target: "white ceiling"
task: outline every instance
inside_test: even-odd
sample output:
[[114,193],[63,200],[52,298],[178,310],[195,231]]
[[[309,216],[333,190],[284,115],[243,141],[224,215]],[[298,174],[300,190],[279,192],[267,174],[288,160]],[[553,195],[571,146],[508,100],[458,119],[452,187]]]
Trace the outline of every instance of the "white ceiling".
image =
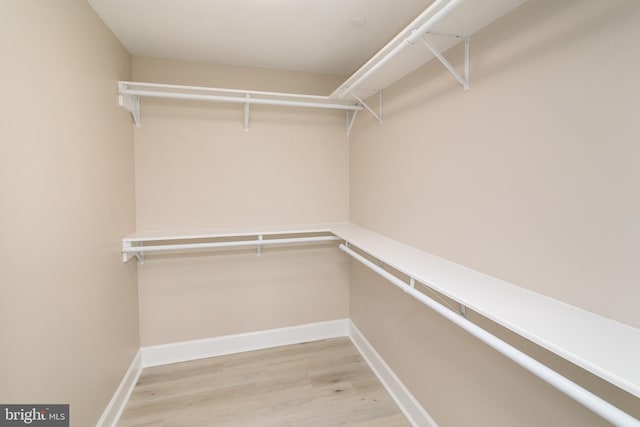
[[[133,55],[138,56],[311,72],[350,75],[432,3],[432,0],[86,0]],[[355,27],[348,23],[353,16],[366,18],[365,26]]]

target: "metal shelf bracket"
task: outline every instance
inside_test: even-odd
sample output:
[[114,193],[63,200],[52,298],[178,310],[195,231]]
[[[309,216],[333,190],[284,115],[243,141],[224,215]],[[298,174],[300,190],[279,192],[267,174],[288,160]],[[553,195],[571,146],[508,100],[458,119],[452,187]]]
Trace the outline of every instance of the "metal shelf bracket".
[[351,130],[355,121],[357,114],[361,109],[365,109],[380,123],[382,123],[383,113],[383,94],[381,89],[378,93],[379,97],[379,110],[377,113],[358,96],[352,93],[351,96],[359,103],[355,104],[360,107],[360,110],[355,110],[350,114],[348,110],[346,113],[346,134],[350,135]]
[[[470,52],[470,37],[468,36],[464,37],[465,51],[464,78],[455,68],[443,55],[437,48],[430,43],[425,34],[424,36],[420,38],[422,42],[431,52],[445,67],[463,87],[465,92],[470,89],[470,80],[469,76],[470,70],[469,64]],[[431,33],[436,35],[460,38],[462,36],[436,33]]]
[[355,94],[353,93],[351,94],[354,99],[357,100],[360,105],[361,105],[379,121],[379,123],[382,123],[382,103],[383,99],[382,95],[382,91],[379,91],[379,112],[377,113],[359,97]]
[[[249,102],[244,102],[244,131],[247,132],[249,131],[249,110],[250,106]],[[247,101],[250,99],[250,94],[246,94]]]
[[144,264],[144,252],[131,252],[132,248],[141,246],[140,242],[123,241],[122,251],[123,257],[123,262],[126,262],[135,257],[138,260],[139,264]]
[[118,85],[119,89],[119,95],[118,99],[119,101],[119,105],[131,113],[133,119],[136,127],[141,127],[140,114],[140,97],[136,95],[122,94],[122,90],[127,90],[127,85],[120,81]]
[[347,136],[351,134],[350,133],[356,118],[359,110],[355,110],[350,114],[348,110],[346,112],[346,132]]

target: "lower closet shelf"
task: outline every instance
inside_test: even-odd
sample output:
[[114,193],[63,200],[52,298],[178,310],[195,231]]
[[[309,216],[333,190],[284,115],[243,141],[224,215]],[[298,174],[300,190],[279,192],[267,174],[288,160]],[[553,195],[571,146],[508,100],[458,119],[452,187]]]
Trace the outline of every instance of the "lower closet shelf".
[[315,225],[279,226],[255,228],[232,228],[205,230],[185,230],[165,232],[137,232],[124,238],[122,244],[123,261],[126,262],[136,256],[138,261],[144,263],[144,253],[155,252],[165,252],[233,247],[255,247],[259,256],[263,246],[273,245],[306,244],[340,240],[331,230],[331,224],[313,224]]
[[[407,292],[420,299],[420,286],[425,286],[451,299],[465,308],[473,311],[520,335],[639,398],[640,395],[640,330],[459,265],[376,233],[352,223],[345,222],[307,225],[160,233],[144,232],[133,234],[123,239],[123,257],[125,261],[135,256],[141,257],[145,252],[214,248],[228,246],[256,246],[259,255],[262,245],[325,242],[335,240],[343,241],[342,249],[363,263],[373,259],[409,277],[410,282],[406,283],[373,265],[376,271]],[[618,425],[640,425],[636,419],[625,420]],[[209,240],[204,243],[192,243],[199,240]]]

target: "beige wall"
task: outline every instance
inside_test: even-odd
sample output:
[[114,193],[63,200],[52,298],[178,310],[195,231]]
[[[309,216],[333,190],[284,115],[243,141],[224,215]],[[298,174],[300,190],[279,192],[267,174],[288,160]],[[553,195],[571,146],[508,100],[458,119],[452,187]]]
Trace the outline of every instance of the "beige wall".
[[[137,224],[139,230],[211,228],[235,226],[315,223],[347,220],[349,204],[348,145],[343,114],[330,111],[251,106],[250,132],[243,131],[243,110],[241,105],[142,100],[142,127],[135,130]],[[141,336],[143,345],[180,341],[348,317],[348,265],[334,245],[330,247],[310,247],[276,250],[268,247],[259,259],[253,250],[150,258],[139,269]],[[327,94],[340,83],[341,77],[214,65],[133,58],[133,79],[141,81],[257,90]]]
[[[145,99],[142,103],[142,127],[135,129],[137,224],[138,230],[227,227],[231,226],[291,224],[348,220],[348,144],[343,113],[322,110],[251,105],[249,133],[243,131],[243,106],[236,104],[183,102]],[[339,84],[340,77],[305,73],[277,72],[259,69],[133,58],[133,78],[137,81],[183,84],[244,89],[309,93],[327,93]]]
[[140,268],[140,324],[142,345],[153,345],[270,329],[349,317],[349,262],[334,245],[314,245],[303,247],[281,248],[265,247],[261,256],[256,256],[255,250],[207,252],[198,254],[149,257]]
[[[139,269],[139,296],[135,263],[120,263],[119,240],[137,226],[139,230],[309,223],[349,219],[438,255],[640,328],[637,255],[639,247],[638,149],[638,58],[632,54],[639,35],[640,5],[632,1],[532,1],[472,39],[472,90],[465,94],[439,64],[432,63],[385,92],[385,122],[381,126],[362,114],[348,146],[343,113],[252,106],[249,133],[243,131],[241,106],[143,100],[142,127],[132,131],[129,115],[116,105],[115,84],[119,79],[319,94],[330,93],[342,77],[133,58],[129,55],[82,0],[7,0],[0,3],[4,92],[0,128],[1,272],[0,325],[0,402],[71,403],[73,425],[95,425],[138,347],[341,318],[350,316],[441,426],[567,426],[602,425],[596,417],[429,312],[328,245],[299,248],[266,248],[261,258],[245,250],[151,257]],[[616,390],[490,324],[486,326],[640,417],[638,400]]]
[[[639,328],[640,224],[638,117],[640,58],[632,53],[640,36],[640,3],[633,1],[567,1],[533,0],[472,38],[471,90],[466,94],[439,63],[432,63],[385,91],[385,119],[382,126],[364,116],[352,133],[350,158],[351,218],[354,222],[448,259]],[[590,415],[487,349],[435,318],[355,264],[352,268],[351,317],[442,426],[477,425],[495,426],[600,425]],[[640,401],[604,388],[605,394],[637,412]],[[461,48],[448,55],[461,67]],[[576,374],[581,381],[592,382],[587,376]]]
[[119,251],[121,238],[135,229],[133,158],[133,137],[130,119],[118,105],[115,92],[117,80],[130,78],[131,57],[83,0],[3,0],[0,4],[0,50],[2,54],[1,80],[3,84],[3,101],[0,107],[0,235],[0,403],[71,403],[71,424],[75,426],[95,425],[129,366],[139,346],[136,277],[136,266],[122,263]]

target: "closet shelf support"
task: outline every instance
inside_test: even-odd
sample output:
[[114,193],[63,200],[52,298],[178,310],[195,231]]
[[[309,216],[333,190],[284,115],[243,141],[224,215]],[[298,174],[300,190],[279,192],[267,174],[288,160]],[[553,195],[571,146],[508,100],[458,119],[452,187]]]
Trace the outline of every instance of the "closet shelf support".
[[247,132],[249,131],[249,104],[248,100],[250,99],[250,95],[246,94],[247,103],[246,101],[244,104],[244,131]]
[[131,259],[135,257],[140,264],[144,264],[144,252],[138,252],[136,248],[140,248],[141,246],[140,242],[123,241],[122,251],[123,257],[123,262],[127,262]]
[[140,127],[140,96],[131,94],[123,93],[128,88],[123,82],[119,82],[118,85],[119,101],[119,105],[121,106],[131,114],[134,121],[136,127]]
[[[463,87],[466,92],[470,89],[469,77],[470,37],[464,37],[465,49],[464,78],[455,68],[443,55],[437,48],[430,43],[426,36],[422,36],[420,40],[428,49],[444,66]],[[452,37],[458,37],[457,35]]]
[[358,96],[354,93],[351,94],[355,100],[357,100],[360,105],[361,105],[372,115],[380,122],[378,123],[382,123],[382,91],[380,91],[379,94],[379,112],[377,113]]
[[354,110],[351,114],[350,116],[349,111],[346,112],[347,125],[346,132],[347,136],[350,135],[351,130],[355,121],[357,114],[359,110]]

